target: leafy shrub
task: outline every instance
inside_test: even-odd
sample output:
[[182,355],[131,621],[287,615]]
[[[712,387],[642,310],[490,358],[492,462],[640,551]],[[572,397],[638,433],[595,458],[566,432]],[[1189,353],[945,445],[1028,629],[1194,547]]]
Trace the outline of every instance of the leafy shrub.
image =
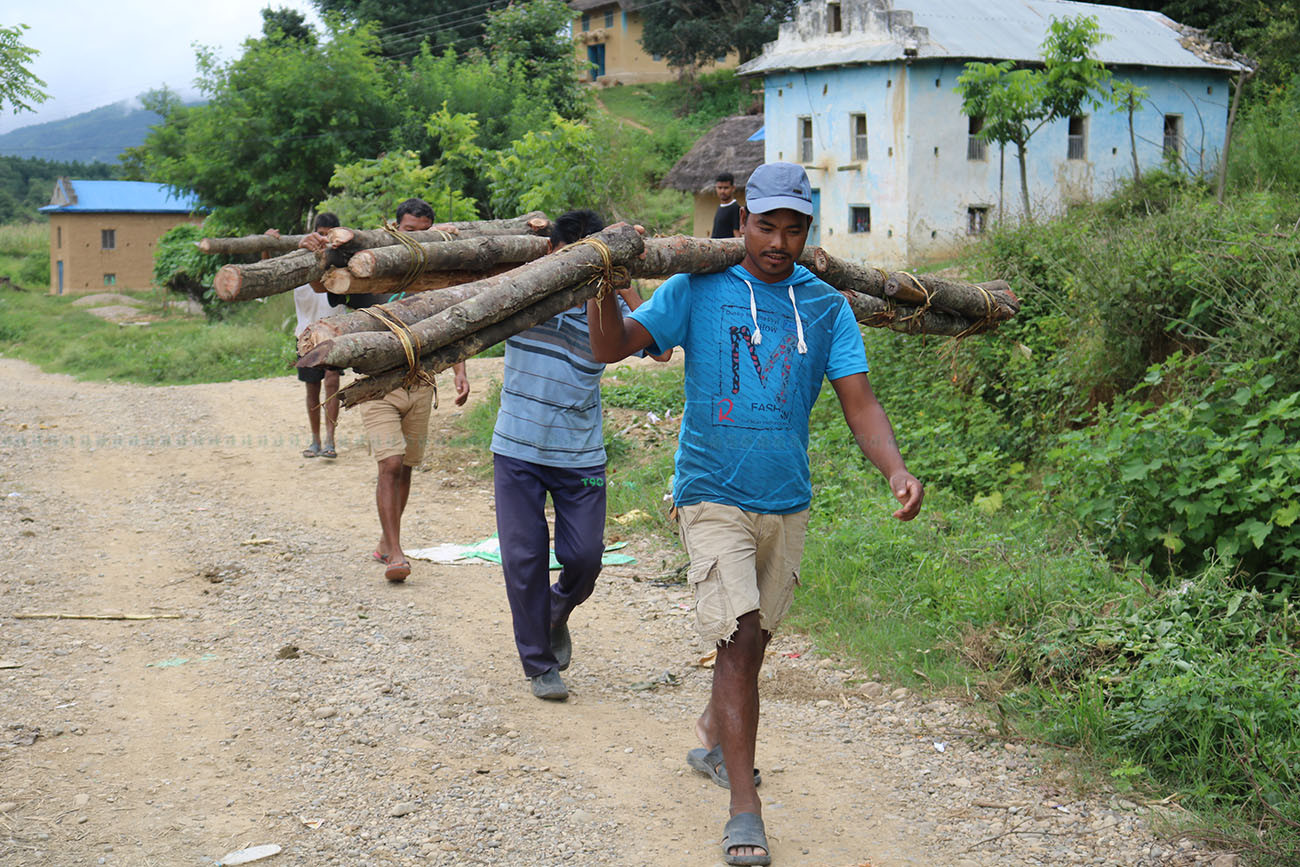
[[205,233],[202,227],[189,224],[182,224],[172,228],[159,239],[154,256],[153,282],[170,290],[183,293],[201,302],[209,319],[220,318],[229,306],[218,300],[212,287],[216,273],[228,259],[199,252],[196,243]]
[[1153,569],[1195,571],[1215,556],[1236,564],[1249,573],[1272,573],[1271,583],[1294,581],[1300,569],[1300,392],[1282,393],[1272,372],[1284,364],[1280,355],[1267,359],[1231,364],[1216,372],[1206,360],[1177,358],[1151,368],[1144,383],[1100,413],[1093,427],[1064,434],[1050,456],[1056,468],[1043,482],[1059,507],[1091,535],[1101,538],[1114,555],[1151,559]]
[[1219,566],[1146,599],[1121,598],[1093,608],[1079,607],[1030,625],[1014,652],[1028,677],[1061,693],[1100,703],[1102,712],[1082,720],[1076,712],[1059,713],[1048,731],[1051,738],[1074,743],[1089,739],[1096,746],[1123,751],[1159,779],[1190,791],[1197,806],[1221,807],[1256,820],[1268,812],[1294,822],[1300,815],[1300,722],[1294,709],[1300,705],[1300,664],[1291,649],[1300,631],[1293,609],[1281,599],[1233,586]]

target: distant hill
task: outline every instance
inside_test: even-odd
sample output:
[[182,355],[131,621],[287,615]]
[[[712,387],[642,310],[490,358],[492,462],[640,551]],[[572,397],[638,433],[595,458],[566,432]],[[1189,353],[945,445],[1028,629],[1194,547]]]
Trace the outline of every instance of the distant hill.
[[160,122],[162,117],[153,112],[123,102],[102,107],[61,120],[31,125],[0,135],[0,156],[18,156],[58,162],[100,162],[116,164],[123,149],[143,144],[150,127]]

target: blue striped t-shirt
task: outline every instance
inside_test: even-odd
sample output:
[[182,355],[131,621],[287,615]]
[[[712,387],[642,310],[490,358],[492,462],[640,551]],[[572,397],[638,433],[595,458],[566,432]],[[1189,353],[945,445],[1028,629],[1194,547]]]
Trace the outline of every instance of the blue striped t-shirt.
[[[579,468],[601,466],[606,462],[601,419],[600,380],[606,365],[594,360],[590,347],[585,303],[507,339],[501,400],[490,449],[492,453],[545,466]],[[628,311],[622,299],[618,299],[625,315]]]

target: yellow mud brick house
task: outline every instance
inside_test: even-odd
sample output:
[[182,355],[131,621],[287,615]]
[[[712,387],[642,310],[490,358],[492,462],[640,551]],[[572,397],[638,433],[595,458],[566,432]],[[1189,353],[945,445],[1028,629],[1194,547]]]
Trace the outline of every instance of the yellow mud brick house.
[[200,223],[203,217],[196,213],[197,201],[193,196],[178,197],[165,185],[143,182],[102,180],[74,180],[64,177],[57,180],[50,203],[39,210],[50,217],[50,294],[76,293],[116,288],[143,289],[151,286],[155,245],[160,237],[179,223]]
[[[668,81],[677,78],[677,71],[671,68],[663,57],[650,54],[640,43],[643,24],[639,9],[656,0],[570,0],[569,6],[576,16],[573,26],[577,56],[584,72],[582,79],[602,86],[609,85]],[[739,59],[734,52],[716,60],[715,69],[735,68]]]

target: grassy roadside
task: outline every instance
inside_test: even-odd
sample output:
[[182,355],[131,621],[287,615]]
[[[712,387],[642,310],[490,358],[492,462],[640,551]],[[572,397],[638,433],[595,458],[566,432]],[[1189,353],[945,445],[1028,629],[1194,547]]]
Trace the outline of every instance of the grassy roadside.
[[116,324],[96,316],[73,304],[78,296],[52,296],[40,291],[0,290],[0,355],[25,360],[49,372],[66,373],[88,380],[116,380],[158,385],[200,383],[288,375],[295,356],[292,334],[294,319],[292,298],[286,294],[273,297],[266,302],[245,304],[224,321],[210,323],[201,316],[181,314],[164,304],[165,298],[158,290],[117,292],[139,300],[140,319],[149,320],[147,325]]

